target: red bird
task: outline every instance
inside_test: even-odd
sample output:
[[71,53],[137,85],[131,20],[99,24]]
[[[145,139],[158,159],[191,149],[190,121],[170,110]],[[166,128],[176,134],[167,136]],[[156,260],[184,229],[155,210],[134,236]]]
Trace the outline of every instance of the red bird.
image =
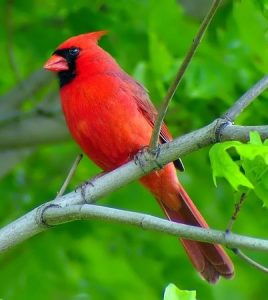
[[[45,65],[45,69],[58,73],[60,88],[61,102],[67,124],[73,137],[87,155],[92,160],[105,171],[110,171],[126,163],[141,149],[149,143],[157,113],[144,87],[123,71],[113,58],[97,44],[99,38],[107,32],[100,31],[80,35],[70,38],[59,46]],[[170,163],[160,170],[147,175],[140,179],[141,183],[152,192],[168,218],[173,221],[201,227],[208,228],[207,224],[177,179],[175,165],[182,168],[180,160],[174,163]],[[220,277],[231,278],[234,273],[233,264],[221,246],[181,239],[183,245],[194,266],[208,282],[215,283]],[[173,139],[164,124],[161,130],[159,142],[165,143]]]

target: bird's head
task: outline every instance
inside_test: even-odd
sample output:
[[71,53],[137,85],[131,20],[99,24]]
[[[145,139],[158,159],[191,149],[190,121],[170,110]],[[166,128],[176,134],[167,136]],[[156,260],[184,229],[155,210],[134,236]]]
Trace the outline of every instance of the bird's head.
[[79,60],[80,60],[95,49],[98,41],[107,31],[98,31],[79,35],[70,38],[64,42],[54,51],[52,55],[47,61],[44,66],[44,68],[50,71],[59,73],[60,81],[60,85],[62,86],[71,81],[75,77],[77,70],[77,64]]

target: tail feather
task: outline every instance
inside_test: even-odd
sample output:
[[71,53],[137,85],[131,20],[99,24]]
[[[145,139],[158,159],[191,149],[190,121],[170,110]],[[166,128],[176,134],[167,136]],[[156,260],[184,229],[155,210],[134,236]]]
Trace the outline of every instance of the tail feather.
[[[168,164],[167,166],[159,171],[147,175],[141,179],[141,183],[145,185],[154,195],[168,218],[169,219],[175,222],[206,228],[208,228],[208,225],[194,204],[177,179],[176,170],[172,164]],[[220,245],[212,244],[201,242],[193,241],[185,239],[180,239],[192,263],[202,277],[211,283],[216,283],[221,276],[230,279],[234,274],[234,268],[231,260]]]
[[[202,242],[198,242],[184,239],[180,239],[192,263],[197,270],[208,282],[212,283],[216,283],[221,275],[222,276],[228,279],[234,276],[234,268],[232,263],[230,259],[221,246]],[[165,213],[169,219],[175,222],[182,223],[205,228],[208,228],[208,226],[204,219],[195,206],[187,194],[180,185],[179,191],[179,195],[181,206],[179,210],[175,211],[169,208],[160,200],[160,203]]]

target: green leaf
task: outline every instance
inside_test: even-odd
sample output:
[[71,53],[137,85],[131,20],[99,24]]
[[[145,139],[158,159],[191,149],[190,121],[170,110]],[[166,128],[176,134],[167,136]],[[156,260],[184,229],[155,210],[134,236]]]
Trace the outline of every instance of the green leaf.
[[164,295],[164,300],[196,300],[196,291],[181,290],[175,285],[171,283],[166,287]]
[[251,132],[250,133],[250,144],[255,145],[262,145],[262,141],[260,136],[258,132],[254,131],[253,131]]
[[238,153],[241,157],[242,160],[246,159],[250,160],[254,160],[255,158],[259,156],[262,157],[266,164],[268,164],[268,145],[250,145],[246,144],[244,145],[236,146],[235,148]]
[[264,206],[268,207],[268,147],[267,142],[262,143],[259,133],[255,132],[250,132],[250,144],[246,145],[241,145],[235,148],[239,154],[241,158],[241,163],[247,177],[252,183],[254,186],[254,192],[257,197],[261,200]]
[[[214,182],[216,185],[216,178],[221,177],[225,178],[235,190],[238,190],[239,186],[245,187],[253,190],[255,194],[267,208],[268,206],[268,145],[266,140],[263,144],[258,132],[250,132],[250,142],[247,144],[242,144],[239,142],[228,142],[214,145],[210,151],[210,156],[213,173]],[[229,148],[234,148],[237,153],[240,157],[240,160],[234,161],[228,152]]]
[[268,164],[268,145],[265,143],[263,144],[260,136],[258,132],[250,132],[250,140],[249,144],[243,144],[237,145],[235,146],[236,150],[241,157],[242,160],[248,159],[249,160],[254,160],[257,156],[262,157],[263,161],[264,159],[265,164]]
[[254,192],[256,196],[260,199],[265,207],[268,207],[268,167],[267,165],[262,158],[262,157],[257,156],[254,160],[245,160],[242,165],[246,175],[249,180],[251,181],[254,186]]
[[251,183],[247,178],[241,171],[237,163],[233,161],[230,155],[227,151],[228,149],[242,145],[238,142],[225,142],[227,143],[216,144],[211,148],[209,154],[211,162],[213,173],[213,179],[216,186],[216,178],[221,177],[225,178],[235,190],[239,190],[239,186],[248,188],[253,189],[253,185]]

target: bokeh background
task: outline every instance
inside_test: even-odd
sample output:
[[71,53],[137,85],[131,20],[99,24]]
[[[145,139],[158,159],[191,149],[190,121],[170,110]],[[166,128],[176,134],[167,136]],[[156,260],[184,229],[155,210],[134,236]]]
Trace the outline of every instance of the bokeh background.
[[[152,99],[156,105],[160,103],[190,44],[210,1],[140,0],[45,1],[37,0],[1,0],[0,48],[1,52],[0,67],[1,71],[0,88],[0,225],[5,225],[38,205],[55,197],[75,157],[80,151],[67,133],[58,102],[57,82],[53,76],[42,70],[42,66],[58,44],[69,37],[81,33],[105,29],[109,29],[109,34],[101,39],[100,44],[115,57],[122,67],[148,88]],[[268,293],[267,276],[251,267],[232,255],[236,269],[236,277],[230,281],[222,280],[214,287],[202,281],[191,265],[176,238],[127,226],[93,220],[89,222],[76,222],[54,228],[33,238],[0,256],[0,299],[88,299],[135,300],[162,299],[164,289],[171,281],[181,289],[196,290],[198,299],[208,300],[213,299],[221,300],[264,299]],[[225,1],[212,23],[169,109],[166,121],[175,137],[207,124],[221,114],[254,83],[268,72],[268,15],[264,1],[243,0],[239,1]],[[187,170],[178,176],[212,227],[224,230],[229,221],[237,195],[224,180],[219,180],[217,188],[213,184],[208,149],[204,149],[183,158]],[[152,196],[137,183],[132,183],[102,199],[99,204],[162,216],[161,212]],[[249,197],[233,229],[239,233],[267,238],[268,219],[267,211],[257,199]],[[268,124],[267,107],[268,93],[264,93],[238,119],[240,125]],[[84,157],[68,189],[70,190],[101,171]],[[267,265],[268,257],[266,253],[248,252],[253,258]]]

